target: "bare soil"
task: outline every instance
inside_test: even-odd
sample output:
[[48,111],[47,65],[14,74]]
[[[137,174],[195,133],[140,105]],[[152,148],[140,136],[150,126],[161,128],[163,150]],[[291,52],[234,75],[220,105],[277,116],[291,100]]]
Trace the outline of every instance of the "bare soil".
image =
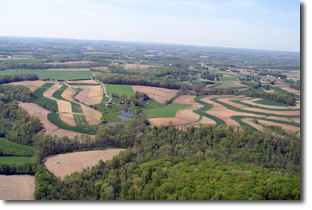
[[0,175],[0,200],[34,200],[34,198],[33,194],[35,191],[35,180],[34,176],[26,175],[9,175],[11,176],[4,175]]
[[35,91],[38,87],[41,87],[44,83],[45,85],[46,81],[37,80],[35,81],[24,81],[14,82],[6,84],[4,85],[22,85],[29,88],[31,91]]
[[74,87],[78,87],[84,90],[81,91],[75,96],[79,101],[84,103],[88,105],[92,105],[101,103],[103,96],[103,90],[101,86],[100,85],[96,86],[76,86]]
[[55,83],[53,86],[46,90],[43,94],[44,97],[49,98],[55,99],[52,97],[52,96],[54,92],[63,86],[63,85],[59,83]]
[[102,117],[102,113],[99,111],[91,108],[85,105],[80,104],[82,105],[81,106],[83,113],[84,114],[89,125],[98,125],[100,122],[100,118]]
[[259,123],[267,125],[272,125],[281,126],[283,129],[293,131],[293,132],[300,131],[300,127],[297,127],[285,124],[278,123],[269,121],[262,120],[258,120]]
[[153,98],[160,103],[163,103],[168,99],[172,98],[178,91],[178,90],[169,89],[165,88],[154,87],[146,86],[132,85],[133,91],[135,92],[137,91],[145,93],[150,97]]
[[67,83],[80,83],[95,84],[99,84],[94,80],[91,79],[87,80],[77,80],[67,81]]
[[52,172],[57,176],[61,176],[59,177],[64,178],[64,176],[69,175],[77,171],[81,171],[85,168],[95,166],[99,161],[101,158],[104,162],[111,159],[121,151],[125,149],[106,149],[108,150],[79,152],[55,155],[47,157],[44,160],[44,164],[47,168],[47,169]]
[[77,92],[71,87],[67,87],[69,88],[65,89],[61,96],[65,99],[71,101],[73,101],[73,95]]

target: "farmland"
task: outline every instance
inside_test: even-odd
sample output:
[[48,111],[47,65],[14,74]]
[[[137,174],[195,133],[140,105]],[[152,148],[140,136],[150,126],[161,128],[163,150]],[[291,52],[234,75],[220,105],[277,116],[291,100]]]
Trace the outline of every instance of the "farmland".
[[0,175],[0,200],[34,200],[34,198],[33,194],[35,191],[35,180],[34,176],[24,175],[12,175],[10,176]]
[[188,200],[192,199],[205,200],[300,200],[300,149],[301,121],[300,82],[296,81],[300,67],[300,55],[292,52],[281,52],[159,44],[80,40],[4,38],[0,36],[0,174],[0,199],[77,200],[152,200]]
[[131,86],[132,85],[118,85],[108,84],[107,86],[106,84],[107,93],[111,95],[112,93],[122,95],[128,95],[126,96],[134,95],[135,92],[133,90]]
[[108,150],[100,151],[93,151],[81,152],[62,154],[45,158],[44,163],[47,167],[49,171],[53,172],[56,176],[60,176],[62,178],[75,172],[81,171],[85,168],[94,166],[101,160],[104,162],[111,159],[121,151],[125,149],[106,149]]

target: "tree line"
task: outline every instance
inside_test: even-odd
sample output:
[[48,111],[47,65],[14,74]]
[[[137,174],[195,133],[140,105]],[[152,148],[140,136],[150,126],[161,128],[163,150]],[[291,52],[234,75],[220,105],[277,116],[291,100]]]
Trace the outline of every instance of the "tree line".
[[12,75],[0,75],[0,84],[11,83],[11,82],[26,81],[31,81],[38,80],[39,78],[37,74],[16,74]]
[[96,75],[96,79],[100,80],[102,83],[107,84],[113,84],[134,85],[140,85],[156,87],[160,87],[172,89],[180,89],[180,88],[183,84],[183,83],[174,79],[169,78],[165,77],[161,78],[149,76],[128,75],[115,74],[102,74],[100,75]]

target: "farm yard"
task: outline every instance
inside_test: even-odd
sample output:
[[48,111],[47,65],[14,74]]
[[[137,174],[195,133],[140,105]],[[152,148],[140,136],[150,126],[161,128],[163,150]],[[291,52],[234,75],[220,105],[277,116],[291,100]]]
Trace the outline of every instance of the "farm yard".
[[108,149],[106,150],[97,150],[93,151],[79,152],[63,154],[55,155],[47,157],[43,160],[44,164],[47,168],[49,171],[53,172],[56,176],[60,176],[62,178],[75,172],[79,172],[88,167],[90,168],[98,163],[100,159],[104,162],[111,159],[121,151],[125,150],[123,149]]

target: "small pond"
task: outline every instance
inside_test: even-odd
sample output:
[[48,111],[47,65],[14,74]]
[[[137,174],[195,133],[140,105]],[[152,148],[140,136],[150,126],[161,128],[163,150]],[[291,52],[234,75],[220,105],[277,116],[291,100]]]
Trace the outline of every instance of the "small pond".
[[[131,110],[124,110],[117,112],[123,114],[123,115],[119,115],[117,117],[122,119],[122,121],[115,121],[106,123],[106,124],[113,125],[117,123],[125,123],[125,122],[130,120],[132,116]],[[125,117],[124,115],[126,115],[128,115],[126,116]],[[128,117],[127,116],[128,116],[130,116]]]

